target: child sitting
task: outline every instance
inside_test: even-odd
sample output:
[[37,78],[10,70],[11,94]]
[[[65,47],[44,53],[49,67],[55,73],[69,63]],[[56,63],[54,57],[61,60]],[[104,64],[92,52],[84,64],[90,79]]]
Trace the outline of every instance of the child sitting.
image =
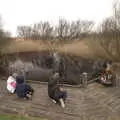
[[33,88],[31,86],[24,82],[24,77],[22,76],[18,76],[16,80],[17,81],[16,92],[16,93],[19,98],[30,99],[31,99],[32,96],[34,92]]
[[16,87],[16,78],[17,74],[15,72],[14,74],[10,74],[10,75],[7,80],[7,90],[11,93],[15,93]]

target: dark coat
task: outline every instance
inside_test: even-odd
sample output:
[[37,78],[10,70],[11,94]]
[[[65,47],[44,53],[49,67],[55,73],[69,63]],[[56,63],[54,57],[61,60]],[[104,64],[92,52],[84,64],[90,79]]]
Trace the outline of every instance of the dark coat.
[[48,96],[53,99],[54,99],[55,92],[59,79],[60,78],[56,78],[53,76],[49,79],[48,84]]
[[27,93],[28,95],[30,91],[32,94],[34,91],[31,86],[26,83],[25,84],[24,76],[17,76],[16,81],[17,81],[16,92],[17,96],[20,97],[24,97],[22,98],[26,97]]
[[18,97],[26,97],[27,94],[32,91],[32,89],[28,84],[24,83],[22,84],[18,84],[16,87],[16,93]]

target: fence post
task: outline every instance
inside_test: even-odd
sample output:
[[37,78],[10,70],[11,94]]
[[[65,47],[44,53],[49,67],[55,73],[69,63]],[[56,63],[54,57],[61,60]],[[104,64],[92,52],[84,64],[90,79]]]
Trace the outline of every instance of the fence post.
[[86,88],[88,79],[88,73],[84,72],[82,74],[82,85],[85,89]]
[[120,85],[120,78],[118,74],[115,74],[115,79],[114,77],[115,81],[114,79],[115,83],[114,86],[117,87],[119,87]]

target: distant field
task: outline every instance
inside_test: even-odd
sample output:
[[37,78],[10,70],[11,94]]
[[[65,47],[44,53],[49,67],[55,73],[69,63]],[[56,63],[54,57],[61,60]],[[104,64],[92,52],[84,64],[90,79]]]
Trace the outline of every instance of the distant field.
[[47,51],[56,50],[61,53],[66,54],[79,56],[89,58],[99,57],[104,58],[108,57],[104,50],[102,48],[97,42],[92,40],[86,39],[86,40],[70,42],[71,43],[62,44],[62,45],[58,43],[54,44],[49,42],[44,43],[39,41],[33,41],[29,40],[23,41],[14,41],[8,46],[3,49],[4,54],[5,53],[9,53],[24,52],[32,52],[45,51],[43,50]]

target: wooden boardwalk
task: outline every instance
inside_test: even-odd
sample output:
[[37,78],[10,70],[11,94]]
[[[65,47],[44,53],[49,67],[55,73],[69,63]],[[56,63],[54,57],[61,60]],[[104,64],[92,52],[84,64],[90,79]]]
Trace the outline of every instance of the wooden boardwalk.
[[12,95],[7,92],[6,89],[6,83],[3,81],[1,81],[0,88],[0,113],[4,113],[15,114],[30,116],[41,117],[45,118],[49,120],[120,120],[120,88],[106,88],[96,83],[89,84],[86,89],[80,88],[75,88],[67,87],[68,93],[68,97],[65,109],[61,108],[60,106],[56,105],[48,98],[47,93],[47,87],[46,85],[38,84],[31,84],[35,90],[35,93],[32,100],[28,101],[17,99],[16,95]]

